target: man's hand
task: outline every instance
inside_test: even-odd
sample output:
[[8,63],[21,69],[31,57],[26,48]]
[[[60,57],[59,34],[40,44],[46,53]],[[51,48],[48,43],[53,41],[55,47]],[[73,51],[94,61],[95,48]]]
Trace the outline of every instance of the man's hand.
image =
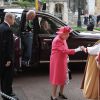
[[100,71],[100,53],[96,56],[95,60],[96,58],[97,66],[99,69]]
[[85,46],[80,46],[81,50],[85,52],[86,54],[87,52],[87,48],[83,47]]
[[100,65],[100,52],[98,55],[97,53],[96,60]]
[[6,61],[8,62],[4,65],[7,67],[9,67],[11,63],[11,61]]

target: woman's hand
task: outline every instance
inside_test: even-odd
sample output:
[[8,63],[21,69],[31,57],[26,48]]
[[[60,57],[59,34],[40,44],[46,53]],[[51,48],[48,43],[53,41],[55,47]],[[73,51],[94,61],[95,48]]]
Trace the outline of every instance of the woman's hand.
[[69,63],[69,56],[67,56],[67,63]]
[[81,51],[81,48],[79,47],[75,49],[75,52],[77,52]]

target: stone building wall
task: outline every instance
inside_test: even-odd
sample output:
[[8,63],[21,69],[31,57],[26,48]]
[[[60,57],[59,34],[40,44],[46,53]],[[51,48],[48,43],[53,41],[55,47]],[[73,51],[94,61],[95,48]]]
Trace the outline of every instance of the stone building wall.
[[96,0],[95,13],[96,15],[100,15],[100,0]]
[[[49,0],[47,3],[48,3],[48,12],[54,15],[57,15],[57,13],[55,12],[55,8],[57,4],[60,4],[61,5],[62,12],[60,14],[62,14],[62,20],[67,23],[68,23],[68,6],[67,6],[67,1],[66,0]],[[59,13],[58,14],[59,14]]]
[[0,6],[3,6],[4,5],[4,1],[2,0],[0,0]]

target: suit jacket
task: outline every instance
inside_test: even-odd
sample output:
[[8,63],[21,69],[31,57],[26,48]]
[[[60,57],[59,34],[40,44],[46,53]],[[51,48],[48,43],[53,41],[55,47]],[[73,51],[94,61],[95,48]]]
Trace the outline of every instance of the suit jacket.
[[4,64],[8,61],[13,61],[14,53],[14,43],[13,34],[10,28],[7,24],[8,23],[2,22],[4,23],[0,24],[0,64]]
[[25,27],[26,19],[26,11],[24,10],[22,14],[20,26],[21,26],[20,29],[21,32],[25,32],[26,31]]

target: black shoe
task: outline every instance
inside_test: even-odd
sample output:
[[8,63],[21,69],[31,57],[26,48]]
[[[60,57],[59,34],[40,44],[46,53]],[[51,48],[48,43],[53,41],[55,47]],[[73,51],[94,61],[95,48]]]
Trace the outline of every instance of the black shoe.
[[57,98],[53,99],[52,95],[51,97],[51,100],[59,100]]
[[30,61],[31,60],[26,60],[24,61],[23,59],[22,64],[24,66],[29,67]]
[[59,92],[59,97],[62,99],[69,99],[67,97]]

